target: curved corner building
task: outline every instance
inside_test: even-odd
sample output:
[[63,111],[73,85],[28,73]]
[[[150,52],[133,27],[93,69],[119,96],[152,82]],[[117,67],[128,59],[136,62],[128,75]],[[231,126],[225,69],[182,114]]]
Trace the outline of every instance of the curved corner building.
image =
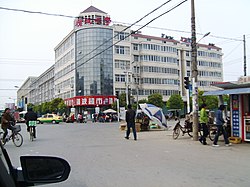
[[68,106],[76,107],[79,112],[84,107],[93,107],[112,104],[114,102],[113,77],[113,28],[109,26],[110,18],[106,13],[92,6],[82,12],[74,21],[74,28],[67,37],[65,37],[61,43],[55,48],[55,55],[56,59],[55,68],[55,93],[56,97],[60,97],[65,99]]

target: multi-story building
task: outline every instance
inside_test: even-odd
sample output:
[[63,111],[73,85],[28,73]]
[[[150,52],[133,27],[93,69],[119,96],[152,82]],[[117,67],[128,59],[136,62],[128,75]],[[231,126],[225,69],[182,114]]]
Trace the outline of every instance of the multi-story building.
[[54,89],[54,65],[53,65],[43,73],[32,82],[30,86],[29,97],[29,103],[36,105],[46,102],[48,102],[55,98]]
[[[159,93],[163,96],[163,100],[167,101],[172,94],[178,94],[182,95],[184,100],[186,100],[186,90],[183,85],[184,76],[191,77],[191,45],[189,39],[184,38],[180,41],[175,40],[171,37],[163,35],[159,37],[144,35],[140,33],[136,34],[131,34],[131,36],[125,39],[122,39],[131,32],[121,32],[125,27],[115,25],[114,28],[118,35],[123,37],[114,37],[114,43],[117,40],[123,40],[119,44],[115,45],[114,64],[115,62],[115,90],[122,91],[126,91],[128,86],[132,89],[132,93],[136,100],[145,99],[149,95],[155,93]],[[222,53],[220,48],[212,44],[207,45],[201,44],[197,44],[197,56],[199,88],[201,90],[210,90],[215,88],[211,87],[210,84],[215,82],[219,82],[223,80],[222,67]]]
[[109,105],[113,103],[115,98],[114,94],[113,75],[113,38],[113,29],[110,25],[110,18],[108,14],[92,6],[79,14],[78,18],[74,19],[74,29],[59,43],[55,49],[56,58],[55,67],[55,91],[56,97],[61,97],[66,100],[67,106],[74,106],[78,111],[82,111],[85,107],[94,107],[98,106]]
[[[55,55],[54,76],[53,80],[54,84],[54,89],[50,95],[54,93],[54,98],[59,97],[64,99],[69,107],[75,107],[78,112],[85,108],[94,108],[112,104],[115,100],[115,96],[116,91],[132,94],[135,101],[146,98],[153,93],[161,93],[165,102],[173,94],[181,94],[186,101],[186,90],[183,85],[183,79],[187,76],[191,76],[191,50],[190,39],[183,38],[179,41],[163,34],[159,37],[154,36],[144,35],[140,32],[136,32],[125,26],[116,24],[110,25],[111,20],[108,14],[92,6],[80,13],[74,21],[74,28],[55,48]],[[219,82],[223,81],[222,54],[221,49],[212,44],[206,45],[197,43],[198,81],[199,89],[207,91],[213,89],[210,84],[214,82]],[[31,101],[38,103],[46,99],[40,95],[45,95],[47,86],[40,90],[41,84],[39,89],[36,85],[34,90],[39,90],[39,93],[31,96]],[[43,77],[47,74],[45,71]]]
[[30,103],[31,103],[30,96],[30,92],[32,83],[35,81],[36,81],[37,77],[30,77],[32,76],[28,77],[25,81],[21,86],[21,87],[18,88],[17,95],[17,108],[24,110],[27,110],[27,104]]

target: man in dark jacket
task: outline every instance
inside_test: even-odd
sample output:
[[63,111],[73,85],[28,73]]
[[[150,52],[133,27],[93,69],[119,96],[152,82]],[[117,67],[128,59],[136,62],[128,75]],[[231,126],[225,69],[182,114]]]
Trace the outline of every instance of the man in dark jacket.
[[231,144],[228,139],[228,137],[227,133],[224,128],[223,126],[225,122],[225,120],[223,118],[223,112],[225,108],[225,106],[224,105],[220,105],[220,106],[216,113],[216,119],[217,133],[216,133],[214,141],[212,146],[214,147],[218,147],[219,145],[217,144],[219,136],[220,136],[220,135],[222,131],[223,137],[224,135],[225,146],[230,146]]
[[[37,114],[31,109],[33,108],[29,108],[27,113],[25,114],[24,118],[26,121],[27,129],[28,133],[30,129],[29,125],[29,121],[37,121]],[[34,135],[34,138],[36,138],[36,131],[35,126],[32,126]]]
[[10,113],[10,109],[8,108],[7,107],[2,115],[1,120],[1,128],[2,128],[4,132],[3,136],[3,140],[5,140],[6,135],[7,137],[8,132],[7,128],[8,129],[12,130],[13,129],[10,123],[13,122],[14,124],[14,120]]
[[128,110],[126,111],[126,115],[127,129],[125,138],[128,139],[129,139],[130,132],[130,128],[132,128],[133,133],[134,137],[134,140],[137,140],[137,138],[135,126],[135,118],[136,114],[134,110],[132,108],[130,104],[128,106]]

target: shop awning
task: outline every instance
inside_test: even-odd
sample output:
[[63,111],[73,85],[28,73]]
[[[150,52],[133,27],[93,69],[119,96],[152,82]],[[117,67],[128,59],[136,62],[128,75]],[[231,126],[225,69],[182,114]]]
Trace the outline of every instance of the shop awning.
[[204,91],[203,96],[214,95],[220,95],[235,94],[243,94],[250,93],[250,88],[236,88],[238,89],[233,89],[221,90],[211,91],[205,92]]

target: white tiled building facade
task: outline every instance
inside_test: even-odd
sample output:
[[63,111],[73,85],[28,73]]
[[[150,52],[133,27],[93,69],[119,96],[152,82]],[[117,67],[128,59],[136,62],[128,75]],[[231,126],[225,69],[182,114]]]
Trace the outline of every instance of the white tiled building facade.
[[[173,94],[181,94],[185,100],[186,91],[183,85],[183,81],[185,76],[191,77],[191,44],[187,42],[189,40],[182,38],[182,41],[175,40],[170,37],[158,37],[139,34],[132,34],[131,36],[115,45],[114,52],[114,59],[115,67],[114,71],[115,77],[115,90],[121,91],[125,91],[125,87],[127,78],[128,76],[128,83],[132,90],[132,92],[136,99],[138,94],[138,100],[146,98],[149,95],[155,93],[159,93],[163,95],[163,100],[166,101]],[[209,85],[214,82],[221,82],[223,79],[222,55],[221,48],[217,47],[212,44],[207,45],[197,44],[197,51],[198,77],[198,85],[200,90],[207,90],[215,89]],[[113,25],[115,36],[118,32],[118,37],[114,37],[114,43],[123,38],[131,33],[131,31],[120,32],[126,27]]]
[[[179,41],[167,36],[163,35],[159,37],[144,35],[138,32],[136,33],[122,25],[110,24],[110,18],[108,14],[92,6],[80,13],[79,18],[74,20],[74,28],[55,48],[55,59],[53,85],[53,91],[54,95],[51,99],[59,97],[65,99],[72,98],[78,96],[101,95],[115,95],[116,91],[123,92],[127,92],[129,88],[135,100],[143,99],[154,93],[161,93],[165,102],[173,94],[181,94],[186,101],[186,90],[183,84],[183,80],[185,76],[191,76],[191,46],[188,39],[183,38]],[[220,48],[212,44],[207,45],[197,44],[198,81],[199,89],[207,91],[213,89],[210,84],[214,82],[223,82],[222,52]],[[41,103],[45,101],[41,97],[39,102],[35,103]],[[47,89],[40,89],[44,93]],[[32,100],[38,101],[34,97]]]

